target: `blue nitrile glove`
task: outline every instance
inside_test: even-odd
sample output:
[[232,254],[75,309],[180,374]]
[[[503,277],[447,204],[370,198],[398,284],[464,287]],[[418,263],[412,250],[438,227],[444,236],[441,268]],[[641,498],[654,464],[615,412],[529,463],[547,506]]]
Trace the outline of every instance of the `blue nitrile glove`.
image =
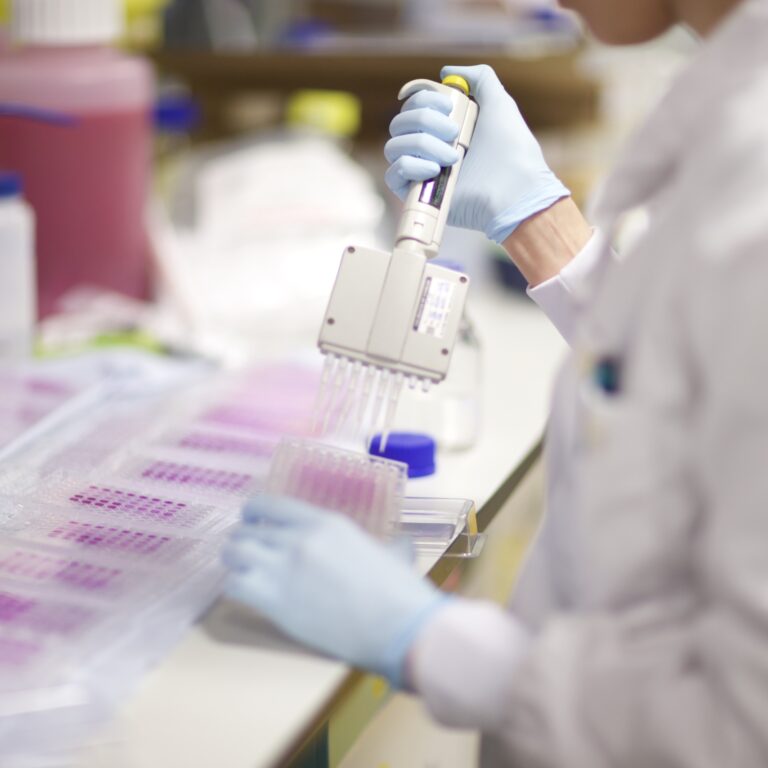
[[[484,232],[488,238],[501,243],[526,219],[570,195],[569,191],[547,166],[540,147],[523,119],[515,102],[504,89],[493,70],[487,64],[469,67],[448,66],[442,69],[441,78],[451,74],[461,75],[469,82],[472,96],[479,104],[479,114],[474,134],[459,176],[447,222],[455,226]],[[391,138],[385,146],[385,156],[391,164],[385,175],[386,184],[403,200],[412,182],[426,180],[437,175],[441,167],[455,163],[459,155],[451,145],[459,129],[450,119],[451,101],[447,96],[435,92],[421,91],[408,98],[390,126]]]
[[244,508],[243,520],[224,549],[223,560],[232,571],[225,590],[227,595],[254,608],[295,639],[326,654],[385,676],[396,686],[401,686],[406,655],[420,628],[450,598],[414,572],[406,562],[343,516],[285,497],[260,496],[249,501]]

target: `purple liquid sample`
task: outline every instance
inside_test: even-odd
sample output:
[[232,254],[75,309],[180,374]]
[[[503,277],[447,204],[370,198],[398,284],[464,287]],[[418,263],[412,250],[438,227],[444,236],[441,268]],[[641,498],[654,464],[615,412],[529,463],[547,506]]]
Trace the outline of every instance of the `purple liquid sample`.
[[28,665],[33,659],[42,650],[42,646],[37,643],[9,638],[0,637],[0,667],[19,667]]
[[281,413],[279,408],[273,410],[248,407],[237,405],[220,405],[206,412],[202,417],[203,421],[210,423],[273,435],[280,435],[284,434],[301,435],[309,433],[310,413],[291,414]]
[[62,400],[72,396],[74,392],[73,388],[68,384],[52,379],[48,379],[40,377],[30,377],[25,380],[25,385],[27,390],[32,393],[56,398]]
[[337,448],[311,441],[286,439],[276,449],[265,486],[266,493],[295,497],[350,518],[375,537],[385,537],[391,533],[399,518],[401,498],[405,488],[406,469],[404,465]]
[[341,464],[325,462],[321,464],[309,457],[296,458],[291,474],[291,481],[284,492],[315,505],[341,512],[362,523],[369,517],[372,511],[376,487],[375,479]]
[[12,577],[39,583],[48,583],[57,582],[73,588],[89,591],[101,591],[112,587],[123,574],[121,570],[70,559],[50,556],[24,550],[16,550],[0,560],[0,572]]
[[369,505],[373,500],[375,483],[372,478],[360,476],[351,476],[342,470],[316,466],[308,463],[300,467],[300,479],[298,487],[304,499],[314,504],[338,510],[352,508],[356,509]]
[[225,435],[218,435],[202,432],[191,432],[178,441],[178,446],[190,449],[216,453],[235,454],[253,457],[265,458],[271,456],[274,451],[275,445],[274,441],[233,437]]
[[186,527],[196,524],[204,516],[201,511],[193,509],[186,503],[145,494],[107,487],[89,486],[88,488],[69,497],[70,501],[89,510],[120,516],[124,516]]
[[248,486],[252,479],[250,475],[189,465],[163,461],[155,461],[140,473],[142,478],[178,485],[190,485],[224,491],[235,492],[241,491]]
[[238,388],[225,400],[212,408],[202,416],[203,421],[274,435],[292,434],[297,436],[310,434],[314,406],[319,378],[318,371],[297,365],[276,365],[256,368],[241,379]]
[[312,406],[316,390],[321,377],[317,370],[294,364],[282,364],[284,365],[263,366],[255,368],[243,377],[240,387],[232,399],[237,402],[252,404],[262,402],[277,402],[281,409],[301,410]]
[[26,597],[6,591],[0,591],[0,625],[30,629],[45,634],[70,635],[80,630],[90,623],[96,615],[95,611],[81,606],[47,600]]
[[59,526],[47,533],[48,538],[58,541],[68,542],[78,545],[84,549],[119,552],[141,555],[153,555],[169,547],[176,539],[162,534],[128,529],[114,526],[68,521],[66,524]]

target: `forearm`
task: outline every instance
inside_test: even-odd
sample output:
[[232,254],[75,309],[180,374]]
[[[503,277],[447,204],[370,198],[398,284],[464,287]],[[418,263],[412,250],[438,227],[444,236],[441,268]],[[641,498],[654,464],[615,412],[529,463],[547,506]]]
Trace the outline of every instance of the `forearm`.
[[592,236],[591,228],[572,199],[568,197],[560,200],[550,207],[526,220],[502,244],[512,260],[528,281],[529,285],[533,287],[557,275],[576,255],[582,251]]

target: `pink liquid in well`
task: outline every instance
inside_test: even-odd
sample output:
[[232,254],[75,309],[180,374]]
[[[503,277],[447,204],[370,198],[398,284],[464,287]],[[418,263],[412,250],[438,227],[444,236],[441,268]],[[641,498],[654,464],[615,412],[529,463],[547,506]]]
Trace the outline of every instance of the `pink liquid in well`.
[[38,296],[41,317],[50,314],[63,293],[76,286],[93,285],[143,299],[147,295],[149,250],[143,223],[149,171],[149,146],[148,115],[144,109],[130,111],[75,114],[72,125],[52,124],[9,116],[0,116],[0,168],[15,170],[22,174],[25,196],[35,210],[37,231]]

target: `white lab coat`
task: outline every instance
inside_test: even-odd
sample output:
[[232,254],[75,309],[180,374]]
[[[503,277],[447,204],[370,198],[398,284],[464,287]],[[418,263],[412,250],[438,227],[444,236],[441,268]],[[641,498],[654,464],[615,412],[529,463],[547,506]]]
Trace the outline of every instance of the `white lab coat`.
[[[443,722],[484,730],[483,765],[656,768],[766,768],[768,759],[768,0],[745,0],[703,46],[644,127],[636,134],[603,190],[595,217],[601,232],[611,234],[625,213],[642,205],[649,213],[649,228],[620,259],[597,237],[559,276],[530,292],[572,343],[573,353],[557,384],[547,450],[549,490],[547,516],[511,606],[534,637],[529,644],[511,614],[489,604],[458,600],[425,628],[414,649],[411,675],[430,709]],[[595,382],[600,360],[619,381],[613,395]]]

